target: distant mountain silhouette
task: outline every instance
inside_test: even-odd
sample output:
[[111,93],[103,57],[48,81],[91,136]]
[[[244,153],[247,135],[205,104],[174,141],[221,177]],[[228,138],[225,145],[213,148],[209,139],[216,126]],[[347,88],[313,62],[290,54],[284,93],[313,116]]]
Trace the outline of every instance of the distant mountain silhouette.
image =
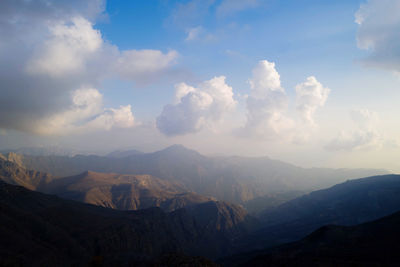
[[[265,157],[257,158],[235,157],[206,157],[193,150],[188,149],[180,145],[174,145],[163,150],[152,153],[130,155],[122,158],[78,155],[73,157],[51,156],[37,156],[21,155],[10,153],[4,156],[28,169],[32,169],[52,174],[59,177],[76,175],[87,170],[98,172],[129,174],[148,174],[168,181],[181,183],[187,190],[204,195],[212,196],[218,199],[244,205],[248,201],[260,197],[272,198],[279,192],[294,191],[292,190],[309,192],[313,190],[325,188],[349,179],[388,173],[384,170],[352,169],[306,169]],[[273,202],[277,204],[283,203],[278,200]]]
[[[231,253],[231,246],[232,240],[248,232],[253,223],[252,219],[247,217],[243,209],[226,203],[216,202],[204,203],[166,213],[158,208],[154,208],[137,211],[119,211],[62,199],[58,197],[28,190],[22,187],[0,182],[0,265],[45,266],[53,266],[57,265],[68,266],[85,266],[92,262],[99,262],[109,266],[128,265],[136,265],[151,261],[166,254],[175,253],[182,253],[188,255],[198,255],[216,258]],[[213,266],[210,262],[198,258],[192,262],[203,262]],[[167,261],[179,261],[180,258],[169,257]]]
[[336,185],[330,188],[313,192],[290,201],[264,213],[260,218],[264,220],[262,229],[251,234],[241,245],[243,247],[251,247],[254,249],[259,249],[283,243],[295,241],[303,237],[322,226],[327,224],[350,225],[354,225],[377,219],[384,216],[391,214],[400,210],[400,175],[384,175],[348,181],[344,183]]
[[300,241],[292,243],[279,247],[267,250],[263,252],[254,252],[259,255],[249,260],[241,259],[242,263],[238,264],[239,258],[234,257],[224,263],[230,266],[296,266],[395,266],[400,266],[400,211],[394,214],[375,221],[355,226],[338,226],[330,225],[322,227]]

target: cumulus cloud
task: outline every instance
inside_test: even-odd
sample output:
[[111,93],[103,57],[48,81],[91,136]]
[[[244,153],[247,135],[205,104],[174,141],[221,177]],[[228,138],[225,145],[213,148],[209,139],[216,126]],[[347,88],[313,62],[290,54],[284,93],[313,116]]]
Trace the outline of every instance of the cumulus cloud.
[[247,98],[246,104],[247,110],[247,122],[241,132],[246,135],[254,135],[262,137],[274,137],[293,127],[294,123],[292,119],[288,118],[285,114],[288,107],[288,98],[284,89],[281,85],[280,76],[275,67],[275,63],[264,60],[259,62],[252,72],[252,77],[249,81],[251,89],[250,94]]
[[245,125],[238,131],[239,135],[257,137],[263,139],[277,139],[289,141],[297,144],[304,143],[309,137],[316,125],[314,118],[317,108],[324,106],[330,90],[326,88],[313,76],[308,77],[305,82],[299,84],[295,87],[296,93],[296,109],[299,115],[300,120],[298,120],[290,114],[290,100],[285,90],[282,86],[280,76],[275,67],[275,63],[262,59],[252,71],[252,77],[249,81],[251,91],[246,100],[247,118]]
[[318,107],[323,107],[329,95],[330,89],[326,88],[319,82],[318,83],[317,79],[313,76],[307,78],[307,80],[303,83],[299,84],[295,87],[296,93],[296,108],[299,113],[300,117],[302,121],[311,125],[315,125],[314,119],[314,115]]
[[[100,31],[94,28],[95,19],[103,15],[104,7],[104,1],[97,0],[81,1],[74,0],[68,1],[53,1],[41,0],[35,1],[5,0],[0,2],[0,34],[8,38],[0,38],[0,79],[2,83],[0,90],[0,128],[45,134],[58,133],[61,126],[67,127],[67,123],[49,123],[51,117],[61,115],[66,117],[60,120],[76,125],[74,120],[65,118],[78,114],[85,120],[84,116],[86,109],[77,108],[76,102],[69,96],[81,88],[101,88],[102,81],[106,78],[114,78],[127,80],[137,83],[141,83],[154,81],[167,72],[176,62],[179,53],[173,50],[165,53],[158,50],[122,50],[103,39]],[[122,108],[106,109],[101,117],[98,113],[92,115],[98,117],[96,125],[106,121],[111,125],[117,125],[117,119],[129,115],[127,105]],[[54,130],[49,128],[54,124]],[[71,106],[72,110],[66,112]],[[95,97],[90,99],[95,102]]]
[[159,130],[166,135],[171,136],[197,132],[207,125],[215,123],[221,120],[225,114],[229,112],[235,107],[236,103],[233,97],[233,92],[231,87],[226,84],[224,75],[204,82],[195,87],[190,86],[184,83],[177,84],[174,104],[169,104],[164,107],[162,112],[157,118],[156,124]]
[[400,28],[400,18],[399,14],[400,6],[400,0],[368,0],[366,3],[361,5],[355,16],[355,21],[359,26],[357,37],[358,46],[362,49],[370,50],[370,55],[363,61],[367,64],[380,67],[398,72],[400,71],[400,38],[399,34]]
[[350,112],[350,116],[353,122],[356,127],[356,129],[351,132],[347,131],[341,131],[336,138],[334,138],[331,142],[327,144],[326,148],[329,150],[342,150],[349,151],[353,150],[374,149],[381,147],[384,143],[384,139],[377,129],[378,115],[374,112],[370,111],[367,109],[355,109]]
[[83,88],[72,92],[71,96],[72,102],[71,106],[64,111],[54,114],[47,118],[42,119],[33,130],[38,134],[51,135],[62,135],[74,133],[80,133],[95,130],[109,130],[114,127],[123,128],[128,128],[134,126],[134,119],[130,105],[122,106],[118,109],[108,108],[103,108],[103,96],[99,91],[93,88]]
[[53,26],[49,26],[49,31],[51,36],[48,40],[44,41],[43,45],[40,49],[27,64],[27,71],[33,74],[47,74],[52,76],[69,75],[83,71],[87,62],[91,55],[95,54],[101,47],[103,42],[100,32],[97,30],[93,29],[93,25],[87,20],[81,17],[73,17],[70,25],[62,22]]

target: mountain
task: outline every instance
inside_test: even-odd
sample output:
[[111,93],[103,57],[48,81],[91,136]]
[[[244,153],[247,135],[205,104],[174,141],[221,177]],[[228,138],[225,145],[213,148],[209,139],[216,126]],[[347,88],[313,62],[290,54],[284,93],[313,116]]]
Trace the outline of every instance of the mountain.
[[[196,256],[206,256],[214,258],[231,253],[231,244],[233,239],[246,233],[252,222],[241,208],[225,203],[218,202],[204,203],[192,206],[188,209],[184,208],[167,213],[158,208],[154,208],[137,211],[120,211],[63,199],[53,195],[48,195],[32,191],[19,186],[10,185],[0,181],[0,266],[23,266],[86,266],[90,263],[101,263],[107,266],[135,266],[144,262],[151,261],[166,254],[175,253]],[[209,216],[206,221],[201,217],[205,212]]]
[[345,225],[350,226],[378,219],[379,218],[391,214],[400,210],[400,175],[383,175],[348,181],[323,190],[316,191],[287,202],[273,209],[266,212],[260,217],[263,221],[263,228],[247,237],[240,246],[245,247],[253,246],[253,249],[260,249],[271,246],[294,241],[302,238],[313,231],[324,225],[331,224]]
[[1,150],[0,153],[4,154],[13,153],[26,155],[37,156],[66,156],[71,157],[80,154],[85,155],[90,154],[89,152],[76,149],[69,149],[64,147],[58,146],[44,146],[40,147],[24,147],[16,149],[9,149]]
[[[400,212],[391,215],[372,222],[354,226],[340,226],[330,225],[322,227],[300,241],[289,244],[262,252],[257,252],[258,255],[249,260],[242,262],[241,266],[349,266],[400,266],[400,254],[398,253],[400,249]],[[230,262],[226,261],[229,266],[234,266],[238,265],[238,258],[232,258]]]
[[50,182],[53,178],[50,174],[44,173],[32,170],[27,170],[19,165],[13,162],[9,161],[3,157],[0,157],[0,180],[10,184],[19,185],[23,186],[31,190],[35,190],[40,187]]
[[63,198],[75,200],[91,204],[123,210],[134,210],[155,207],[159,207],[166,211],[172,211],[187,206],[195,204],[214,200],[213,198],[207,197],[191,192],[186,191],[185,188],[177,183],[167,181],[148,175],[126,175],[99,173],[88,171],[75,176],[56,179],[37,188],[38,191],[57,195]]
[[121,158],[128,157],[134,155],[144,154],[144,152],[137,150],[134,149],[130,150],[119,150],[111,152],[106,155],[107,157],[116,158]]
[[91,155],[87,156],[77,155],[73,157],[53,156],[35,156],[10,154],[6,155],[9,160],[14,160],[26,168],[49,173],[55,176],[71,176],[90,170],[97,172],[132,174],[148,174],[167,181],[180,183],[188,190],[200,194],[214,197],[220,200],[241,204],[258,197],[274,197],[277,192],[293,191],[294,190],[307,192],[331,186],[350,179],[388,173],[383,170],[355,169],[306,169],[265,157],[257,158],[235,157],[206,157],[197,152],[179,145],[175,145],[153,153],[137,154],[121,158],[105,157]]
[[215,199],[187,191],[184,187],[177,183],[170,182],[148,175],[126,175],[99,173],[88,171],[75,176],[60,178],[55,178],[45,173],[25,169],[19,165],[1,158],[0,159],[0,180],[10,184],[20,185],[32,190],[50,194],[55,194],[61,197],[96,205],[124,210],[134,210],[155,207],[159,207],[166,211],[172,211],[187,206],[203,202],[214,201]]

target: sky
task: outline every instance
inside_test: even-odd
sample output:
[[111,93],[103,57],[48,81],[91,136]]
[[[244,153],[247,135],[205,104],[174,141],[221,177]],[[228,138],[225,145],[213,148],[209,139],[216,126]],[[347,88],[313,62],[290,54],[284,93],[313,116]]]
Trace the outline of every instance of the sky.
[[0,149],[36,146],[58,146],[102,153],[118,149],[137,149],[148,152],[174,144],[181,144],[207,155],[267,156],[305,167],[363,168],[383,168],[400,173],[400,129],[399,124],[400,104],[400,0],[184,0],[113,1],[95,0],[1,0],[0,5],[0,121]]

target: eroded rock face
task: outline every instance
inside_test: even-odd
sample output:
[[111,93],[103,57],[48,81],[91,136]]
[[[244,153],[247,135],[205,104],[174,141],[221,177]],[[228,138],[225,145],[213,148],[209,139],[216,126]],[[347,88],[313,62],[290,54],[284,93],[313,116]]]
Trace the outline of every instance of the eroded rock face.
[[0,159],[0,180],[4,181],[4,182],[16,185],[20,185],[25,187],[31,190],[35,190],[44,185],[50,182],[53,178],[52,176],[46,173],[41,172],[32,170],[27,170],[19,165],[13,162],[9,161],[4,157]]

